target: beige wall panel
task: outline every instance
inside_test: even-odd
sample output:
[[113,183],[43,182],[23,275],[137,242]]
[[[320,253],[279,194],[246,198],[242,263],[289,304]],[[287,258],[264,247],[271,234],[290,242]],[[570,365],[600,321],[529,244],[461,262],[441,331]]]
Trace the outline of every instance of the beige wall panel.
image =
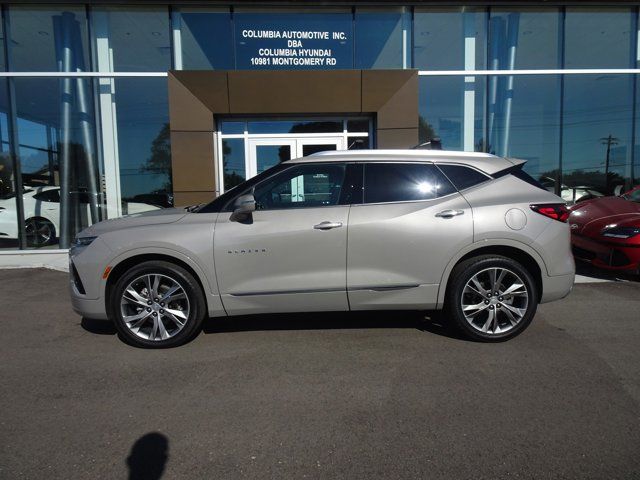
[[401,149],[412,148],[418,144],[418,128],[411,128],[409,129],[391,129],[377,130],[377,148],[382,149]]
[[212,132],[178,132],[172,131],[171,135],[173,188],[175,192],[202,191],[215,191],[214,148],[214,140]]
[[315,113],[348,113],[361,111],[361,72],[357,70],[336,70],[332,71],[229,71],[229,87],[230,109],[232,113],[240,114]]

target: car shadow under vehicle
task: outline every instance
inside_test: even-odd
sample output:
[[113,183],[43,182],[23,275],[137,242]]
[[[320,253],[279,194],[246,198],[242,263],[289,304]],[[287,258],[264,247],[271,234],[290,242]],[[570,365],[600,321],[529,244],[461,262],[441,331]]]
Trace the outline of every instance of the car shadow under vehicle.
[[[203,325],[202,332],[206,334],[258,331],[311,330],[397,328],[413,329],[450,338],[467,340],[461,335],[444,320],[442,312],[388,311],[359,311],[352,312],[285,313],[281,314],[261,314],[212,318],[206,319]],[[87,332],[98,335],[114,335],[118,333],[112,321],[91,319],[83,317],[80,323],[81,327]]]
[[413,329],[458,339],[464,339],[444,321],[440,312],[388,311],[359,311],[357,312],[333,312],[268,314],[236,316],[209,319],[203,326],[203,333],[208,334],[251,331],[302,330],[361,329],[386,328],[402,328]]
[[582,275],[582,276],[600,280],[611,281],[625,281],[640,282],[640,275],[630,271],[620,271],[601,269],[596,267],[585,261],[576,259],[576,275]]

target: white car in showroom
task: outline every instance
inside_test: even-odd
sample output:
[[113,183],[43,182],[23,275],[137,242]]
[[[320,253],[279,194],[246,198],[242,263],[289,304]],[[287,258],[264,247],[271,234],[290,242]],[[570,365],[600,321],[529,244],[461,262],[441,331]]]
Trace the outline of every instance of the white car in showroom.
[[[59,231],[60,205],[60,186],[23,186],[23,201],[27,246],[36,248],[48,246],[56,243]],[[18,240],[18,231],[17,212],[15,194],[0,198],[0,239]],[[144,203],[129,202],[124,205],[128,213],[138,213],[150,210],[156,210],[160,207]],[[80,202],[87,211],[87,218],[89,218],[88,203],[86,199],[88,193],[80,192]]]

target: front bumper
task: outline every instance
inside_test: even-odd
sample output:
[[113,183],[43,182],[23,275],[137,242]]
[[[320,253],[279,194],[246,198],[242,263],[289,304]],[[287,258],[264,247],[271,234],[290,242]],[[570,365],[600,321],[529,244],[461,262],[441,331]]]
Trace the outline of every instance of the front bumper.
[[638,271],[640,267],[640,248],[623,244],[617,244],[613,245],[608,243],[599,242],[591,238],[573,234],[571,239],[574,257],[589,262],[597,267],[610,270],[633,271]]
[[104,301],[101,299],[90,299],[84,298],[76,292],[74,292],[74,288],[72,284],[70,287],[71,291],[71,301],[73,309],[76,313],[86,318],[104,320],[108,319],[105,309]]

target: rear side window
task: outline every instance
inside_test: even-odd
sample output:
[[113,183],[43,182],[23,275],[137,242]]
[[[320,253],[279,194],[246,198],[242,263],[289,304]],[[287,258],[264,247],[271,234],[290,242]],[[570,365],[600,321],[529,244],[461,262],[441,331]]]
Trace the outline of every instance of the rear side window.
[[497,178],[510,174],[519,179],[534,186],[546,191],[550,190],[532,177],[522,169],[523,165],[517,165],[501,171],[493,176]]
[[463,190],[484,182],[490,179],[488,176],[472,168],[458,165],[438,165],[438,166],[455,186],[459,190]]
[[372,203],[393,202],[427,200],[432,199],[453,193],[455,189],[442,173],[433,164],[389,163],[370,163],[365,165],[364,196],[364,203]]

